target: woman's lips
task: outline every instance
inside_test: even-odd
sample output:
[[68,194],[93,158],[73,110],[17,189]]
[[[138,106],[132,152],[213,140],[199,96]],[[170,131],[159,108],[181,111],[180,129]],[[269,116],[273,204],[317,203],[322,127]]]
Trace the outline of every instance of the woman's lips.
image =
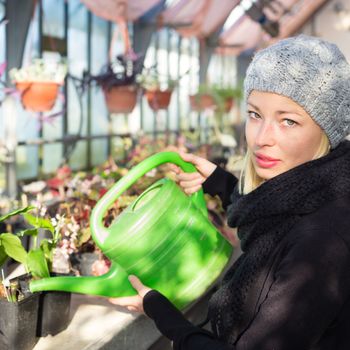
[[255,153],[255,159],[258,166],[264,168],[271,168],[277,165],[280,160],[269,157],[258,153]]

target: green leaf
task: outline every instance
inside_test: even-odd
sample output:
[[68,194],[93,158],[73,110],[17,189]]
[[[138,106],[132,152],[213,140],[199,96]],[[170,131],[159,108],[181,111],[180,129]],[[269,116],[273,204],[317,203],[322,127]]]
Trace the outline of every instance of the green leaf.
[[11,217],[19,214],[26,213],[34,209],[36,207],[32,206],[27,206],[27,207],[15,210],[1,217],[0,218],[0,222],[2,222]]
[[39,229],[37,228],[29,228],[31,229],[27,229],[16,233],[16,235],[20,237],[27,236],[32,236],[34,237],[38,235],[39,233]]
[[46,261],[44,252],[39,248],[38,249],[32,250],[28,253],[26,264],[29,271],[34,277],[42,278],[50,276],[47,261]]
[[23,214],[24,217],[28,223],[36,228],[40,228],[49,230],[53,235],[54,232],[54,228],[50,221],[50,220],[42,218],[37,217],[30,214]]
[[75,243],[76,243],[77,247],[79,247],[83,245],[84,243],[88,242],[91,237],[91,232],[90,228],[84,228],[82,229],[81,229],[79,234]]
[[45,239],[41,241],[40,246],[41,249],[44,253],[45,257],[47,261],[52,262],[53,254],[53,249],[54,249],[56,245],[52,242],[46,239]]
[[5,252],[8,256],[21,263],[26,263],[27,253],[26,251],[22,245],[21,241],[18,237],[13,234],[9,233],[4,233],[2,234],[1,235],[1,243],[3,247]]
[[8,256],[5,251],[4,247],[1,244],[0,246],[0,267],[4,264],[8,257]]

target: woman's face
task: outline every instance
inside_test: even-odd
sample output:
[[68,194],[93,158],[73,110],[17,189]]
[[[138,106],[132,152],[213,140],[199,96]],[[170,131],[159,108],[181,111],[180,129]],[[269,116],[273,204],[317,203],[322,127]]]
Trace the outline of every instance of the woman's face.
[[291,99],[274,93],[262,92],[253,90],[248,99],[247,108],[248,113],[246,125],[246,136],[248,147],[252,154],[252,159],[254,167],[258,176],[265,180],[267,180],[288,170],[313,159],[320,145],[322,139],[323,131],[301,107]]

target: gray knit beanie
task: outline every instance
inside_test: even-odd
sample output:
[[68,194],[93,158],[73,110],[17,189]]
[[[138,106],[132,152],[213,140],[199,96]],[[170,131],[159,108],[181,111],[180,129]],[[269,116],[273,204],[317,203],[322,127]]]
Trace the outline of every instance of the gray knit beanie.
[[350,133],[350,66],[346,59],[337,46],[321,39],[304,35],[282,40],[258,52],[253,59],[247,71],[244,85],[245,101],[253,90],[276,93],[290,98],[301,106],[325,132],[333,149]]

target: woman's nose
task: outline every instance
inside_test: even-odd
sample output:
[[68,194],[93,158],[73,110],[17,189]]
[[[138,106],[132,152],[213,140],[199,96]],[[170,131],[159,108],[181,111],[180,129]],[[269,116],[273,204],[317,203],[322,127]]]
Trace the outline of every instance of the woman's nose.
[[258,128],[256,136],[255,141],[256,146],[260,147],[267,146],[271,146],[274,144],[275,140],[275,135],[274,128],[272,124],[267,122],[263,122],[265,123],[261,123],[260,127]]

